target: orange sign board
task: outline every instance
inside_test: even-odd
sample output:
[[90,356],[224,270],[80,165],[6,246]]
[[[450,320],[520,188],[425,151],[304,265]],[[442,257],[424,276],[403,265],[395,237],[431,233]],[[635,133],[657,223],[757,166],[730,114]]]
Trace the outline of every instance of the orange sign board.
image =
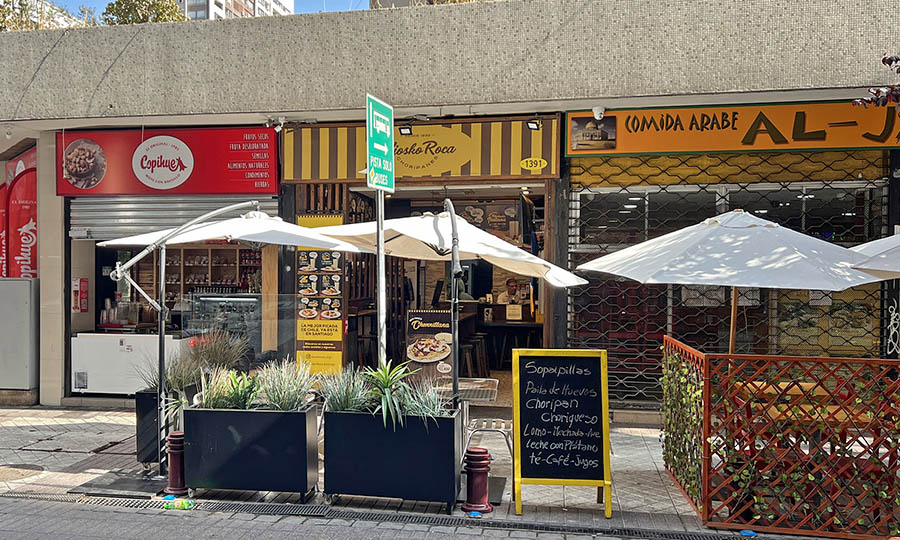
[[821,102],[815,103],[640,109],[619,109],[605,112],[601,119],[596,119],[592,111],[569,112],[566,118],[567,124],[566,156],[570,156],[762,151],[794,151],[820,149],[838,149],[891,148],[900,147],[897,132],[900,127],[895,106],[865,108],[846,102]]

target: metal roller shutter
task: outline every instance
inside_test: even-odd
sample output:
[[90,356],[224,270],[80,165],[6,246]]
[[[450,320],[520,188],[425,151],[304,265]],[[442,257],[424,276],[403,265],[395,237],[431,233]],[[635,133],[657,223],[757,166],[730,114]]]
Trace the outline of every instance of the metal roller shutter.
[[[278,216],[278,199],[271,197],[233,196],[182,196],[147,197],[70,198],[70,222],[69,237],[107,240],[179,226],[210,211],[243,201],[259,200],[261,210],[272,216]],[[225,219],[236,217],[236,213],[216,218]]]

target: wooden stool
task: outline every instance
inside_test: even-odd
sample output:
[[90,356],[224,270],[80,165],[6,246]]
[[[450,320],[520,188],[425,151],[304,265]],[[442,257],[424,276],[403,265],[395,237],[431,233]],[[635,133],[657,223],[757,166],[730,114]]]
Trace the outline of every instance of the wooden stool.
[[366,335],[362,335],[358,336],[357,355],[357,367],[367,366],[377,364],[377,358],[373,364],[370,364],[371,353],[375,350],[376,344],[375,345],[376,336]]
[[475,333],[472,339],[474,350],[477,377],[490,377],[490,370],[488,362],[487,346],[486,341],[486,334],[480,333]]
[[[459,350],[460,352],[460,356],[464,363],[466,370],[466,377],[473,377],[473,345],[470,343],[460,344]],[[463,366],[461,362],[460,371]]]

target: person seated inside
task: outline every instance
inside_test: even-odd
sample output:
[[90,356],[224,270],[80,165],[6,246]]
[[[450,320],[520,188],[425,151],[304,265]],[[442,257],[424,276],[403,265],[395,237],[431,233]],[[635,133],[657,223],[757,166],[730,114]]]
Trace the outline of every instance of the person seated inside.
[[497,304],[519,304],[521,301],[518,295],[519,286],[516,280],[511,278],[506,281],[506,290],[498,295],[497,300]]

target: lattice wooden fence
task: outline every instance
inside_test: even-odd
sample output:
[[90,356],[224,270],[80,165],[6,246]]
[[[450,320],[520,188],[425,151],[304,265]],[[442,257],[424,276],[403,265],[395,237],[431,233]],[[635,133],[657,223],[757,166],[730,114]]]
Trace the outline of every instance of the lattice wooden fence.
[[[664,380],[671,382],[673,401],[666,400],[664,444],[665,462],[669,473],[693,503],[704,523],[712,527],[852,538],[895,537],[900,529],[900,371],[899,360],[712,354],[704,354],[666,336],[664,348]],[[688,414],[699,409],[699,422]],[[699,463],[699,490],[694,468]]]

